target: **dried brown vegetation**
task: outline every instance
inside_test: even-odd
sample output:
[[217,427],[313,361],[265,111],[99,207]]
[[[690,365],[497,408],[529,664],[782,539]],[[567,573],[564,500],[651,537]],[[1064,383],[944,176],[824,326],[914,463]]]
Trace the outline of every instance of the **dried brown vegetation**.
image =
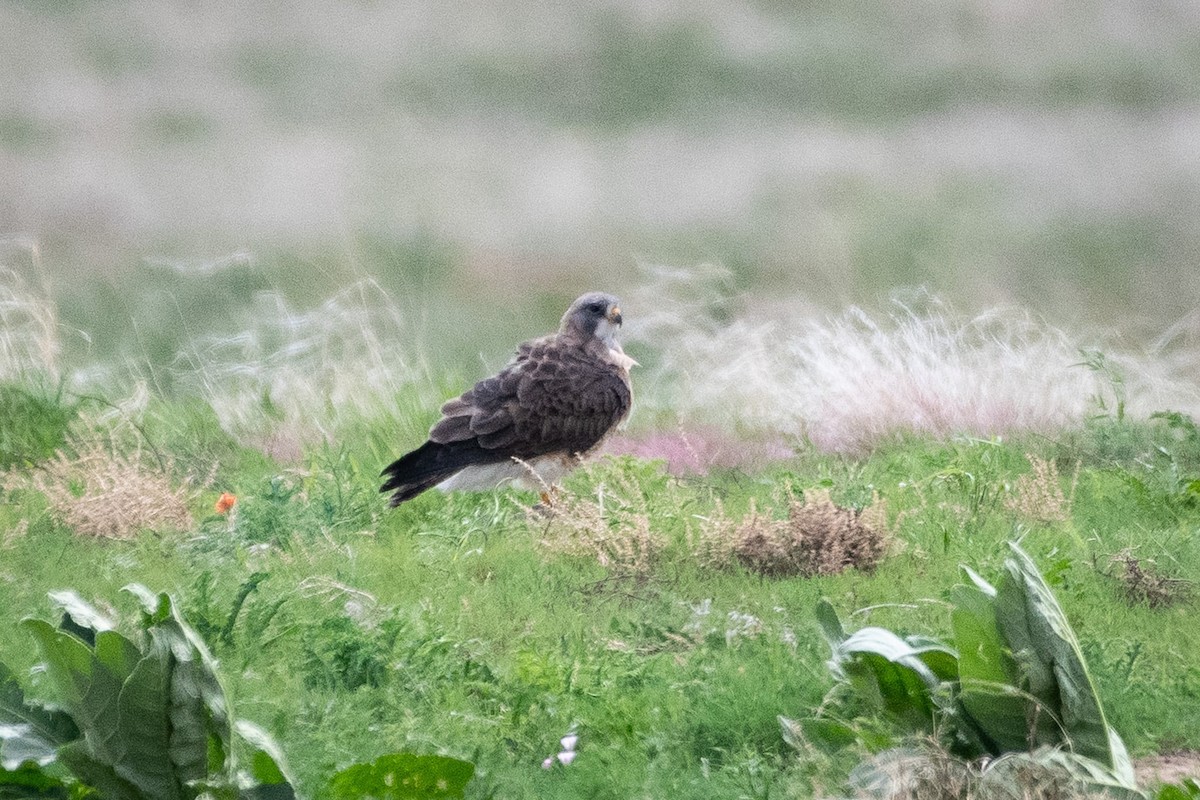
[[1112,556],[1109,563],[1119,567],[1119,572],[1114,576],[1119,582],[1122,594],[1130,605],[1144,604],[1152,608],[1163,608],[1190,601],[1192,597],[1193,586],[1190,581],[1163,575],[1152,560],[1137,558],[1128,548]]
[[666,545],[665,535],[652,529],[647,511],[632,499],[641,495],[632,484],[611,487],[601,484],[594,498],[557,493],[554,505],[548,510],[539,507],[528,511],[529,523],[541,529],[537,545],[547,554],[592,558],[605,567],[639,575],[647,574]]
[[129,538],[144,530],[186,530],[194,524],[188,508],[190,488],[173,486],[169,480],[170,468],[147,464],[144,452],[138,449],[128,454],[114,452],[99,443],[83,448],[75,457],[60,451],[33,472],[9,473],[3,477],[5,489],[32,489],[44,494],[51,514],[57,522],[79,535],[106,538]]
[[802,500],[789,499],[786,519],[777,519],[773,515],[760,513],[754,505],[740,523],[729,520],[719,506],[716,514],[707,520],[695,548],[701,561],[711,566],[728,566],[735,562],[754,572],[771,577],[829,575],[851,568],[869,572],[873,570],[886,552],[889,540],[884,503],[877,495],[871,505],[861,511],[836,506],[827,489],[814,489],[806,491]]
[[935,743],[926,743],[913,749],[901,748],[881,753],[856,771],[851,780],[857,798],[873,800],[1092,800],[1107,796],[1098,790],[1091,791],[1077,782],[1061,766],[1039,759],[1036,754],[1022,754],[981,762],[967,762],[950,754]]

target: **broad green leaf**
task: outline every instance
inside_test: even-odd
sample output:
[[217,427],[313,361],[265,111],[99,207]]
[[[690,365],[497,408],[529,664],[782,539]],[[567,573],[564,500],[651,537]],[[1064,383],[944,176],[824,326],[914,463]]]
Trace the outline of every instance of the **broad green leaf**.
[[838,647],[846,638],[846,634],[835,609],[827,598],[821,598],[816,607],[816,617],[826,639],[832,647]]
[[36,619],[25,619],[20,624],[33,636],[46,665],[46,669],[64,706],[79,723],[85,695],[91,685],[94,660],[92,652],[85,644],[75,637],[59,631],[45,621]]
[[[1046,598],[1058,608],[1049,589],[1038,574],[1036,584],[1029,584],[1019,562],[1010,557],[1005,562],[1006,573],[999,584],[994,604],[997,628],[1015,665],[1015,674],[1010,681],[1026,698],[1028,735],[1020,749],[1027,750],[1032,746],[1064,744],[1070,735],[1062,719],[1063,689],[1056,674],[1057,664],[1056,655],[1063,638],[1053,632],[1053,627],[1070,629],[1061,614],[1051,622],[1045,616],[1049,607]],[[1080,752],[1095,753],[1094,748]]]
[[935,675],[939,682],[949,682],[958,680],[959,671],[957,651],[934,640],[923,637],[908,637],[907,640],[913,648],[913,656],[921,661]]
[[862,653],[846,663],[844,667],[848,678],[860,696],[871,705],[889,714],[915,732],[926,732],[932,727],[935,705],[931,686],[925,682],[918,671],[908,665],[895,663],[875,653]]
[[66,800],[70,795],[67,785],[57,777],[48,774],[39,767],[31,764],[10,771],[0,766],[0,797],[4,800]]
[[154,594],[140,584],[131,584],[123,588],[138,597],[146,611],[144,622],[152,639],[168,648],[180,663],[196,664],[196,668],[189,673],[194,684],[188,688],[197,690],[212,722],[213,730],[221,740],[222,749],[228,751],[231,734],[230,716],[226,696],[217,676],[217,665],[202,638],[188,625],[166,593]]
[[116,626],[112,621],[96,609],[73,590],[49,591],[48,597],[78,625],[99,632],[115,630]]
[[[170,724],[169,754],[181,782],[198,781],[213,773],[219,773],[225,769],[225,752],[217,726],[202,696],[201,683],[205,678],[201,674],[203,668],[197,661],[175,662],[171,675],[169,716]],[[226,723],[224,734],[227,741],[228,732]]]
[[75,741],[59,749],[59,759],[80,782],[97,790],[105,800],[158,800],[143,794],[132,784],[120,777],[110,765],[94,757],[84,741]]
[[117,723],[119,716],[119,700],[123,680],[110,672],[97,660],[93,659],[92,679],[80,705],[80,713],[75,715],[75,721],[80,727],[92,753],[99,759],[109,764],[115,764],[122,747]]
[[998,590],[997,609],[999,627],[1020,659],[1022,654],[1029,654],[1021,663],[1030,679],[1031,692],[1045,701],[1061,720],[1067,745],[1075,753],[1098,761],[1114,770],[1120,780],[1134,786],[1132,768],[1123,744],[1108,724],[1075,635],[1063,611],[1032,560],[1014,543],[1009,543],[1013,553],[1005,562],[1006,575]]
[[841,644],[836,655],[846,676],[863,698],[916,730],[927,730],[932,726],[935,703],[933,695],[942,682],[920,657],[922,651],[915,648],[891,631],[876,627],[867,627],[854,632]]
[[125,585],[122,590],[134,595],[141,603],[143,607],[143,626],[147,628],[168,618],[171,613],[171,605],[169,597],[165,592],[156,594],[143,585],[135,583]]
[[120,692],[113,750],[115,756],[113,764],[118,775],[136,786],[145,794],[158,800],[170,800],[181,797],[181,784],[170,758],[168,745],[171,730],[169,720],[169,686],[170,654],[159,647],[151,647],[124,683]]
[[464,797],[465,787],[473,777],[475,768],[472,763],[448,757],[396,753],[384,756],[369,764],[356,764],[334,775],[329,786],[329,796],[335,800],[362,800],[367,797],[376,800],[450,800]]
[[258,726],[245,720],[238,720],[234,726],[237,734],[251,746],[247,772],[257,786],[252,796],[264,800],[283,799],[294,797],[294,783],[282,752],[272,737],[264,730]]
[[997,593],[996,589],[988,582],[969,567],[962,565],[960,567],[980,593],[990,600],[994,600]]
[[129,640],[115,631],[104,631],[96,634],[93,652],[96,660],[116,678],[123,682],[133,671],[142,657],[141,651]]
[[1020,680],[1017,665],[1007,650],[997,626],[994,599],[977,582],[972,586],[960,585],[951,591],[952,606],[951,621],[959,657],[960,690],[958,700],[972,724],[982,736],[982,743],[993,756],[1008,751],[1026,749],[1029,745],[1030,703],[1013,688]]
[[43,767],[55,759],[57,747],[79,737],[79,731],[67,714],[25,702],[23,691],[9,668],[0,662],[0,769],[17,770],[24,762],[33,762]]

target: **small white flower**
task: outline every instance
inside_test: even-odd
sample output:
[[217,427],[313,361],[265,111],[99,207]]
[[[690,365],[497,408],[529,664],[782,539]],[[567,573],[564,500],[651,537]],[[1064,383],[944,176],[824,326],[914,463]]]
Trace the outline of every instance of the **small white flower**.
[[575,734],[569,734],[561,738],[560,742],[564,751],[574,751],[579,737]]
[[554,761],[553,757],[547,757],[542,763],[542,769],[548,770],[552,768]]
[[564,765],[568,765],[576,758],[576,752],[572,751],[563,751],[558,754],[557,759]]

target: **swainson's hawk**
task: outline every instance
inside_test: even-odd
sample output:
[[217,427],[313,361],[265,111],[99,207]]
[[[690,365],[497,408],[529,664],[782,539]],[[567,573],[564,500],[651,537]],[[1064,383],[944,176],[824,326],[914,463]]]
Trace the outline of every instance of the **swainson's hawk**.
[[579,297],[564,314],[558,333],[521,343],[511,364],[441,407],[442,417],[432,428],[427,442],[389,465],[382,474],[385,479],[380,492],[393,492],[389,505],[396,506],[432,487],[443,489],[489,489],[507,481],[536,491],[557,481],[600,442],[630,412],[632,397],[629,368],[635,363],[614,339],[622,318],[616,297],[595,291]]

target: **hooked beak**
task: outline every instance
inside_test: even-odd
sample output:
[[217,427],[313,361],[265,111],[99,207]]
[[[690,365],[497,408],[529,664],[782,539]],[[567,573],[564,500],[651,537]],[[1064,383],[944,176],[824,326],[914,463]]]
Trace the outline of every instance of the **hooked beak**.
[[608,320],[616,325],[621,326],[623,319],[619,306],[612,306],[606,315]]

